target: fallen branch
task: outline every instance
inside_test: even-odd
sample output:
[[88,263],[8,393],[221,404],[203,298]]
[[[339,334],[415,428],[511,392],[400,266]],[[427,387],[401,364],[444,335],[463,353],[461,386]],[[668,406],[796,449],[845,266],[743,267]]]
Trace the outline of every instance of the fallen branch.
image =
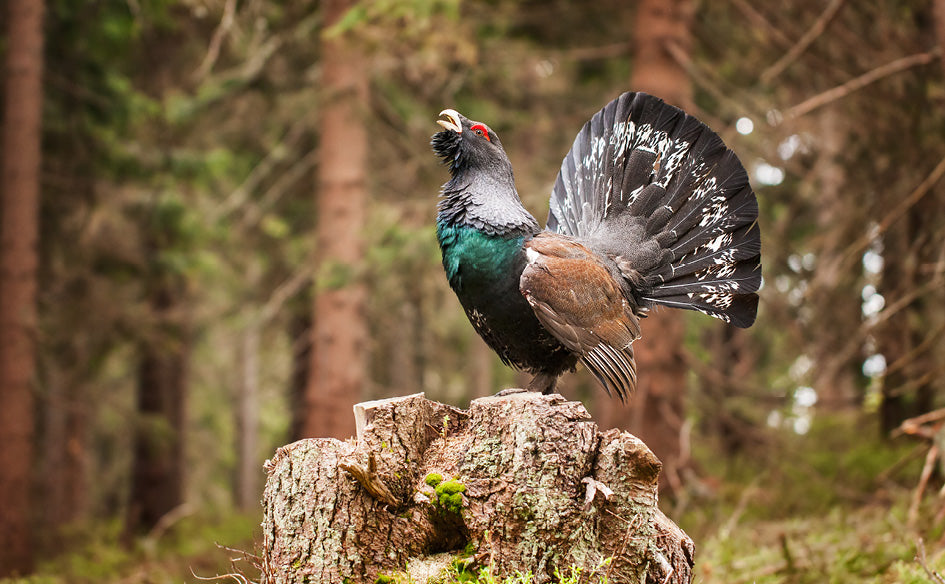
[[[942,455],[942,451],[945,446],[945,409],[940,409],[903,421],[897,429],[893,431],[892,435],[900,435],[904,434],[917,437],[932,442],[926,454],[925,461],[907,513],[907,526],[911,529],[915,529],[918,522],[920,505],[936,463]],[[945,511],[944,507],[935,516],[941,516]],[[938,499],[942,500],[943,494],[939,493]]]

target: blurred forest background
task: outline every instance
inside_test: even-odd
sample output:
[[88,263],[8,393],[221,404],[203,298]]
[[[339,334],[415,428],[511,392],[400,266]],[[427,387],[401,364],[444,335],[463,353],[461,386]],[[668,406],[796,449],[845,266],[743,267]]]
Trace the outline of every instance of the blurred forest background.
[[[253,553],[265,461],[279,445],[301,437],[351,434],[353,402],[418,392],[456,405],[522,382],[479,341],[443,277],[433,226],[438,189],[447,176],[427,146],[438,111],[450,106],[498,131],[510,156],[525,205],[542,221],[557,168],[583,122],[623,90],[647,90],[687,109],[719,132],[748,168],[759,200],[765,282],[756,326],[741,332],[698,314],[662,312],[646,320],[639,350],[641,389],[626,408],[607,398],[584,371],[563,379],[561,393],[584,402],[602,424],[637,431],[665,462],[662,505],[697,543],[697,582],[940,582],[945,566],[945,431],[945,224],[945,0],[658,1],[338,0],[2,0],[3,127],[0,215],[0,575],[38,582],[180,582],[226,572],[233,553],[215,542]],[[253,578],[251,557],[241,567]]]

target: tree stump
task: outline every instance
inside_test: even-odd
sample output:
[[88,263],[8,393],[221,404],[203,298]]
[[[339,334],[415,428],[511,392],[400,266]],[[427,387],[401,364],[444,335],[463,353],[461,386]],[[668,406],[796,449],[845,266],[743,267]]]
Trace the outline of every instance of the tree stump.
[[440,582],[448,565],[459,558],[500,575],[529,571],[536,584],[553,581],[555,569],[567,575],[574,566],[587,575],[607,576],[609,583],[690,583],[694,547],[691,539],[657,508],[657,484],[661,463],[639,439],[623,431],[600,432],[581,403],[567,401],[561,396],[527,392],[475,400],[466,411],[425,399],[422,394],[356,405],[357,440],[307,439],[282,447],[266,465],[269,474],[264,497],[262,581],[270,584],[367,582],[408,570],[415,583]]

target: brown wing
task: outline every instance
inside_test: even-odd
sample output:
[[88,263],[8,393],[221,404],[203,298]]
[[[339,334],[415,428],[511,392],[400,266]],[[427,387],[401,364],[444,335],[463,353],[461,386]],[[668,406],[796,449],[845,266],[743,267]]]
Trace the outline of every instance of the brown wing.
[[520,289],[542,324],[569,349],[581,355],[581,360],[597,378],[609,394],[614,393],[623,400],[633,391],[636,381],[635,365],[631,345],[640,335],[639,323],[621,289],[601,260],[591,251],[571,238],[550,232],[542,232],[524,245],[528,262],[521,276]]

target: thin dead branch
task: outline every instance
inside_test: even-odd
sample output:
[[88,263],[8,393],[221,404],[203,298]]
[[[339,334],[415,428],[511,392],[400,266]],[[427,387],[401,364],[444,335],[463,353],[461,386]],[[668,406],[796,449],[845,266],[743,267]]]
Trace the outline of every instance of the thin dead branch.
[[756,10],[752,3],[747,0],[732,0],[732,5],[736,7],[749,22],[756,28],[763,30],[768,37],[781,47],[786,49],[792,45],[792,41],[780,29],[769,22],[766,17]]
[[578,47],[554,52],[555,57],[564,60],[586,61],[590,60],[609,59],[629,54],[631,51],[632,45],[628,42],[621,42],[593,47]]
[[786,110],[783,115],[784,120],[793,120],[840,99],[886,77],[893,75],[914,67],[928,64],[941,57],[941,49],[937,47],[932,51],[916,54],[901,58],[878,67],[846,82],[846,83],[814,96]]
[[369,453],[367,468],[357,462],[352,461],[339,463],[339,467],[350,474],[375,498],[388,505],[393,508],[399,508],[401,503],[381,478],[376,472],[376,462],[374,454]]
[[253,205],[247,204],[245,213],[240,221],[241,228],[247,229],[259,223],[262,219],[266,211],[276,204],[293,186],[310,174],[317,164],[318,160],[318,152],[316,148],[312,150],[283,172],[279,176],[275,181],[259,198]]
[[886,367],[885,374],[887,376],[905,367],[916,360],[920,355],[937,346],[940,338],[945,331],[945,323],[943,323],[927,335],[925,339]]
[[761,116],[759,108],[748,106],[731,98],[732,92],[722,88],[719,81],[710,77],[710,72],[698,67],[691,58],[690,54],[675,41],[667,40],[664,46],[665,50],[674,61],[683,68],[695,84],[702,88],[720,103],[725,105],[729,112],[735,115],[744,115],[752,112],[756,115]]
[[310,258],[288,278],[281,283],[270,295],[266,302],[260,309],[256,318],[258,323],[267,323],[276,316],[286,302],[297,294],[310,283],[314,273],[314,259]]
[[236,6],[236,0],[226,0],[223,11],[220,23],[214,32],[209,45],[207,53],[195,73],[195,77],[199,80],[203,79],[213,67],[219,57],[220,52],[223,40],[235,22]]
[[147,535],[145,540],[149,542],[155,542],[174,525],[183,519],[195,513],[196,509],[191,505],[187,503],[182,503],[161,517]]
[[938,572],[933,570],[928,566],[924,544],[922,538],[918,538],[916,541],[916,555],[915,559],[926,573],[928,577],[939,584],[945,584],[945,579]]
[[[893,436],[904,434],[911,434],[909,435],[919,434],[919,428],[927,424],[945,421],[945,408],[941,408],[906,420],[901,423],[900,427],[893,431]],[[925,436],[930,438],[932,436]]]
[[198,580],[205,581],[233,580],[240,584],[253,584],[253,582],[243,575],[239,573],[218,574],[218,575],[207,577],[200,576],[195,573],[191,567],[192,576]]
[[[864,250],[889,229],[891,225],[922,199],[945,175],[945,158],[943,158],[917,187],[892,210],[884,216],[883,220],[875,227],[848,246],[844,252],[840,264],[840,270],[848,270],[861,256]],[[861,328],[873,328],[907,306],[914,300],[932,289],[941,285],[943,280],[942,275],[938,275],[929,279],[926,284],[914,290],[910,293],[898,299],[894,304],[887,307],[875,318],[864,322]]]
[[919,511],[920,504],[937,459],[939,454],[939,448],[934,442],[927,452],[925,463],[921,472],[919,482],[913,494],[912,500],[909,507],[907,517],[907,525],[910,530],[914,530],[918,521]]
[[222,219],[232,212],[242,207],[250,198],[252,194],[275,170],[279,163],[285,160],[290,152],[294,149],[310,127],[311,119],[307,116],[301,116],[288,129],[280,142],[272,146],[266,155],[250,172],[242,183],[221,202],[219,206],[210,212],[208,222],[213,223]]
[[820,16],[800,39],[779,59],[761,74],[760,81],[764,84],[768,84],[779,75],[801,55],[824,32],[844,4],[845,0],[832,0]]
[[945,174],[945,158],[943,158],[932,170],[920,184],[893,209],[887,213],[877,227],[854,242],[847,250],[844,255],[844,264],[861,253],[876,239],[888,230],[891,225],[901,217],[930,191]]

